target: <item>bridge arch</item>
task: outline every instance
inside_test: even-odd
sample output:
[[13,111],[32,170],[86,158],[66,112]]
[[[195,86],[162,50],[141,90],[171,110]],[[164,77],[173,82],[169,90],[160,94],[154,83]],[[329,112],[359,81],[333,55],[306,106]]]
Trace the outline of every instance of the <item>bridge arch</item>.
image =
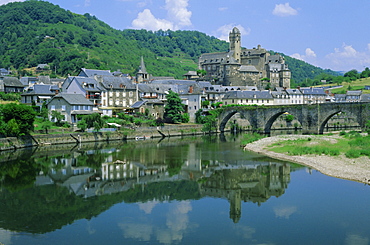
[[227,123],[236,113],[240,113],[243,118],[248,121],[252,129],[264,131],[266,133],[270,133],[273,124],[279,116],[286,112],[292,114],[298,122],[300,122],[302,129],[302,133],[307,134],[322,134],[327,123],[335,115],[341,112],[348,114],[358,123],[360,127],[364,127],[366,123],[370,118],[370,102],[359,102],[357,103],[334,103],[312,104],[307,105],[303,104],[297,105],[271,106],[267,106],[245,107],[241,106],[227,107],[223,109],[218,118],[218,127],[221,132],[224,131]]
[[218,127],[220,132],[224,132],[227,124],[233,116],[239,113],[242,119],[248,121],[251,126],[253,125],[253,120],[251,120],[251,116],[249,115],[248,111],[240,110],[236,109],[234,110],[227,110],[226,112],[222,113],[220,117],[219,118],[219,127]]
[[299,115],[296,110],[288,109],[287,110],[283,110],[278,112],[278,113],[271,115],[264,126],[264,133],[265,133],[269,134],[273,125],[277,120],[279,117],[286,113],[290,113],[289,114],[294,116],[294,120],[295,118],[302,126],[302,121],[300,116]]
[[350,110],[342,108],[338,109],[332,110],[328,112],[327,113],[321,121],[319,121],[319,129],[318,133],[321,134],[323,134],[325,127],[329,121],[331,119],[336,115],[340,114],[341,113],[346,113],[344,114],[351,116],[349,117],[355,118],[356,122],[361,126],[361,122],[359,117],[356,115]]

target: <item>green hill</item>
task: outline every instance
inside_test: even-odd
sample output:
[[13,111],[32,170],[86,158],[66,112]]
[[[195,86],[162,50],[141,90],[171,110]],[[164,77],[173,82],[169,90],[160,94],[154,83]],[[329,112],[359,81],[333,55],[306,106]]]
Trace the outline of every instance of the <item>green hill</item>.
[[[223,52],[228,50],[228,43],[197,31],[165,31],[127,30],[120,31],[114,29],[90,14],[78,15],[47,2],[34,0],[22,2],[16,2],[0,6],[0,67],[10,67],[18,70],[20,75],[27,75],[27,68],[35,67],[39,64],[48,64],[53,75],[64,76],[68,74],[76,75],[80,68],[101,69],[114,71],[119,69],[123,73],[134,74],[139,67],[140,55],[144,57],[148,72],[156,76],[173,76],[181,79],[183,74],[190,70],[196,70],[198,58],[202,53],[217,52]],[[315,67],[299,60],[286,56],[286,61],[292,71],[293,80],[298,83],[307,78],[312,78],[321,73],[335,73]]]

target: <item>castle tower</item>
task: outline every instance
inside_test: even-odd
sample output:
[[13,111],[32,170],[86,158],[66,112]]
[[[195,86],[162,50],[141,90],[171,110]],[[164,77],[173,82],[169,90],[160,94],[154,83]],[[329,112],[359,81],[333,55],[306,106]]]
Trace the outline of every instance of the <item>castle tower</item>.
[[242,60],[240,59],[241,53],[241,34],[238,28],[236,27],[234,27],[232,31],[229,33],[230,51],[234,51],[233,58],[239,62]]

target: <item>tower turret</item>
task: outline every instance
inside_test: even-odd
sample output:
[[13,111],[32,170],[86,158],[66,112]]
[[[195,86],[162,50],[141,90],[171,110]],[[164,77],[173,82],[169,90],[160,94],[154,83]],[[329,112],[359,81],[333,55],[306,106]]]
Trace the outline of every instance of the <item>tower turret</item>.
[[233,55],[234,59],[238,61],[239,62],[242,60],[240,59],[241,53],[241,34],[238,28],[236,27],[234,27],[232,31],[229,33],[230,51],[234,51]]

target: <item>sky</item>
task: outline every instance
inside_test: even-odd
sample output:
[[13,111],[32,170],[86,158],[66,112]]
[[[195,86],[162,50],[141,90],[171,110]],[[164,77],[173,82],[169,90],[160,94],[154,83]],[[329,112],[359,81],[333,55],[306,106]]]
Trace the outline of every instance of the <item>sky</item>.
[[[238,27],[242,35],[242,47],[253,48],[259,45],[263,48],[288,55],[324,69],[329,69],[346,72],[355,68],[360,72],[370,65],[370,0],[314,0],[308,1],[296,0],[161,0],[49,0],[47,1],[78,14],[90,13],[117,30],[129,29],[166,30],[195,30],[228,41],[228,35],[233,27]],[[0,0],[0,5],[12,2],[12,0]]]

